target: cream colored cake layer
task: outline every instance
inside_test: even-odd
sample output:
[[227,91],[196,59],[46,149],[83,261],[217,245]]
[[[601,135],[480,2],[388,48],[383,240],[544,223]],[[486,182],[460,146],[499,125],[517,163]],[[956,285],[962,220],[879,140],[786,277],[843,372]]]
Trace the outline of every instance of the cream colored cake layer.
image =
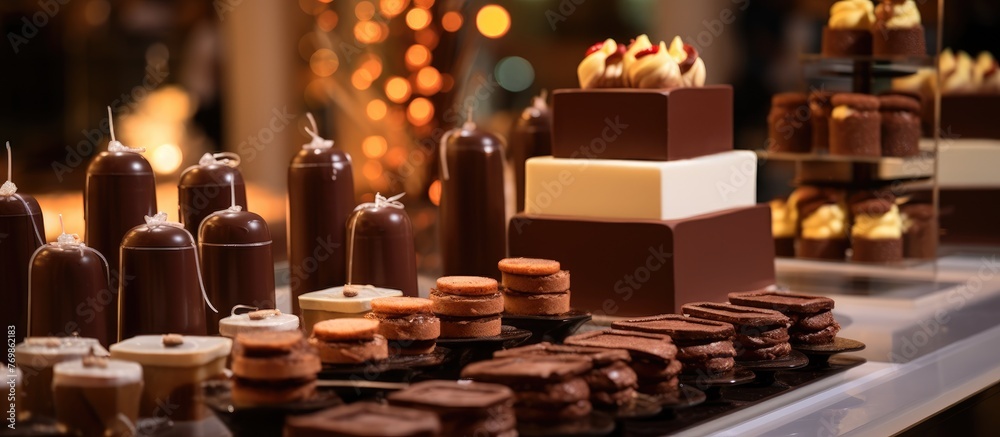
[[692,159],[671,161],[608,160],[554,158],[550,156],[530,158],[526,163],[525,212],[529,214],[560,215],[577,217],[666,220],[683,218],[755,204],[757,157],[752,151],[735,150]]

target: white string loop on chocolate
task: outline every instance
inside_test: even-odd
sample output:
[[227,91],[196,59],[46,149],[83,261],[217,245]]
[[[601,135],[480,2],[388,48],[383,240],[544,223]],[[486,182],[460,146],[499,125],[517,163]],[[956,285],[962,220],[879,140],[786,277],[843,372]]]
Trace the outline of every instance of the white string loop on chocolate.
[[318,133],[318,127],[314,117],[311,113],[306,113],[307,117],[312,127],[306,125],[305,130],[312,138],[311,142],[303,145],[303,148],[308,149],[328,149],[332,147],[334,143],[333,140],[321,138]]
[[250,310],[247,313],[255,311],[257,311],[261,308],[257,307],[248,305],[238,304],[232,308],[231,313],[230,315],[233,317],[237,316],[237,310],[245,309]]
[[111,141],[109,142],[108,151],[113,153],[118,152],[145,153],[145,148],[141,147],[137,148],[131,148],[116,140],[114,128],[112,111],[110,106],[108,106],[109,126]]
[[16,185],[12,181],[12,152],[10,142],[6,141],[7,161],[7,180],[0,187],[0,196],[8,197],[16,194],[17,189]]
[[169,226],[183,229],[183,225],[178,222],[173,222],[169,221],[167,213],[161,211],[157,213],[152,216],[144,216],[145,224],[150,228],[162,226]]
[[398,200],[402,198],[406,192],[387,198],[378,193],[376,194],[374,202],[368,202],[360,204],[353,210],[358,211],[363,209],[387,207],[391,207],[400,209],[404,209],[404,205],[400,202]]

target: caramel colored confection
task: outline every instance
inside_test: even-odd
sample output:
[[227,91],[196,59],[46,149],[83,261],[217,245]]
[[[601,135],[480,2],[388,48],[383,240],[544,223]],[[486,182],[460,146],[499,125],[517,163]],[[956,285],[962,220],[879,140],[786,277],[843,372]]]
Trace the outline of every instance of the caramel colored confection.
[[314,395],[317,374],[321,369],[320,360],[316,352],[303,337],[300,331],[242,333],[237,335],[232,353],[232,369],[234,376],[232,391],[233,404],[240,406],[269,405],[306,400]]
[[517,420],[526,422],[581,419],[589,415],[592,409],[589,386],[584,378],[591,371],[592,363],[587,358],[564,355],[560,356],[524,356],[495,359],[474,363],[463,369],[461,376],[475,380],[506,385],[514,391],[516,397],[515,408]]
[[436,287],[430,291],[430,299],[433,303],[433,310],[441,322],[441,338],[476,338],[498,336],[501,332],[501,315],[504,310],[504,301],[495,279],[483,277],[463,276],[450,276],[437,279]]
[[832,102],[834,108],[829,121],[829,140],[830,154],[835,155],[860,156],[872,156],[877,157],[882,155],[881,136],[881,116],[879,112],[879,99],[872,95],[849,93],[833,95]]
[[735,330],[735,335],[733,343],[736,353],[736,361],[770,360],[783,357],[789,354],[791,350],[789,342],[788,327],[792,321],[780,312],[774,310],[734,305],[725,303],[700,302],[685,304],[682,309],[684,313],[696,317],[732,324]]
[[382,437],[386,436],[405,437],[435,437],[441,435],[442,428],[439,418],[434,413],[422,410],[379,404],[372,402],[360,402],[341,406],[306,415],[289,417],[286,422],[284,437]]
[[611,325],[615,329],[669,335],[678,348],[677,359],[683,363],[683,373],[695,375],[724,373],[734,369],[736,351],[732,342],[735,332],[732,324],[674,314],[668,314],[615,322]]
[[560,270],[560,262],[552,260],[528,258],[507,258],[498,262],[498,267],[501,271],[503,288],[504,310],[507,314],[516,315],[557,315],[570,311],[570,276],[568,271]]
[[603,406],[618,406],[626,404],[635,398],[639,378],[629,365],[631,358],[630,354],[625,349],[610,349],[580,346],[558,345],[545,342],[537,344],[494,352],[494,358],[544,356],[563,356],[567,355],[586,358],[591,360],[593,369],[584,377],[590,388],[591,404]]
[[631,357],[630,365],[638,378],[638,391],[647,394],[660,394],[673,392],[677,389],[678,381],[678,376],[682,368],[681,362],[676,360],[678,350],[669,336],[659,334],[628,331],[613,329],[611,330],[589,332],[568,337],[565,341],[567,345],[614,349],[623,349],[628,351]]
[[830,298],[772,291],[756,291],[754,292],[732,293],[728,297],[731,303],[744,306],[769,309],[779,311],[788,317],[792,322],[789,332],[791,344],[827,344],[833,342],[841,327],[835,320],[831,311],[834,307],[834,301]]
[[769,151],[782,152],[807,153],[812,149],[812,126],[810,120],[810,108],[806,93],[779,93],[772,97],[771,109],[767,119],[769,130]]
[[311,345],[317,349],[321,361],[330,364],[358,364],[368,362],[378,362],[388,358],[388,343],[384,336],[377,334],[380,323],[376,320],[360,318],[343,318],[324,321],[316,324],[313,329],[312,336],[309,341]]
[[403,390],[389,394],[388,400],[391,405],[423,410],[437,414],[441,421],[442,428],[440,436],[478,436],[489,437],[512,436],[516,431],[516,418],[514,410],[514,393],[505,385],[467,381],[427,381],[414,384]]
[[378,333],[386,338],[390,345],[390,354],[411,355],[429,354],[435,350],[437,338],[441,336],[441,320],[433,314],[434,303],[428,299],[409,297],[385,297],[373,299],[371,303],[371,312],[365,317],[379,321]]

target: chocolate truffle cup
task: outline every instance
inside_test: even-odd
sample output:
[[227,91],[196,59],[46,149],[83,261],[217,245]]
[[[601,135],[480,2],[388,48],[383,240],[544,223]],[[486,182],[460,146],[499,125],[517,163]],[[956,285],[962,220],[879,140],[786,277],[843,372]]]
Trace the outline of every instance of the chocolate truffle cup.
[[831,260],[844,261],[846,258],[846,252],[849,246],[849,242],[846,238],[828,239],[820,239],[800,238],[796,240],[795,252],[797,258]]
[[879,263],[889,263],[898,262],[903,259],[903,238],[875,239],[871,239],[859,237],[855,237],[852,242],[852,255],[851,260],[856,262]]
[[[835,95],[832,99],[834,109],[829,121],[829,146],[831,155],[860,156],[880,157],[882,153],[881,144],[881,117],[879,111],[879,98],[864,94],[844,93]],[[849,115],[838,118],[838,110],[842,106],[852,111]]]
[[813,152],[827,152],[829,149],[829,119],[833,108],[831,100],[833,96],[833,92],[823,91],[813,91],[809,96],[810,118],[812,129],[812,148]]
[[919,101],[911,97],[896,94],[879,96],[880,103],[882,156],[905,157],[915,156],[919,154],[919,141],[921,134],[921,122],[919,114],[921,106]]
[[770,151],[781,152],[807,153],[811,150],[812,132],[811,134],[810,110],[807,96],[802,93],[780,93],[773,96],[771,109],[768,118],[770,146]]
[[823,30],[822,41],[822,54],[829,57],[846,56],[864,56],[872,54],[873,44],[872,32],[867,29],[842,29],[832,28],[825,26]]
[[922,56],[927,54],[924,33],[924,27],[921,25],[911,28],[887,28],[882,25],[877,25],[872,31],[872,53],[876,56]]

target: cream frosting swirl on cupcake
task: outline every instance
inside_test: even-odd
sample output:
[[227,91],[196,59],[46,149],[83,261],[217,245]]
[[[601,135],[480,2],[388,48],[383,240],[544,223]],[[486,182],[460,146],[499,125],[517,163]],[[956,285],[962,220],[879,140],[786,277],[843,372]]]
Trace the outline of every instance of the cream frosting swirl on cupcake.
[[587,55],[577,68],[578,77],[581,88],[600,88],[623,87],[624,83],[622,59],[618,44],[614,40],[609,38],[602,43],[596,44],[589,50]]
[[830,10],[830,18],[828,22],[829,27],[835,29],[844,29],[867,30],[871,28],[875,21],[874,6],[870,0],[842,0],[835,3]]
[[964,51],[960,51],[957,55],[953,55],[949,49],[942,53],[939,63],[940,65],[942,92],[946,94],[951,93],[971,92],[975,89],[973,72],[974,64],[970,55]]
[[678,65],[680,69],[684,86],[693,87],[699,87],[704,85],[706,77],[706,68],[704,62],[693,47],[684,43],[678,35],[672,41],[668,49],[668,53]]
[[801,234],[803,238],[812,239],[838,239],[847,237],[846,209],[841,203],[822,205],[802,220],[801,229]]
[[917,27],[921,25],[921,16],[918,8],[914,0],[896,1],[884,1],[876,7],[875,13],[880,23],[889,29],[907,29]]
[[781,199],[775,199],[769,203],[772,219],[772,235],[776,238],[783,238],[794,237],[796,234],[796,218],[792,208],[790,208],[786,201]]
[[867,239],[897,239],[902,237],[903,227],[903,222],[897,205],[893,205],[887,213],[874,215],[862,214],[856,216],[851,231],[852,236]]
[[635,61],[625,71],[630,85],[634,88],[659,89],[683,86],[683,81],[679,66],[667,52],[667,46],[661,41],[659,45],[637,53]]
[[635,38],[629,45],[625,53],[624,53],[622,62],[625,73],[625,85],[635,87],[636,85],[630,83],[629,81],[627,72],[632,68],[632,66],[636,61],[636,55],[640,52],[647,50],[653,47],[647,35],[643,34]]

